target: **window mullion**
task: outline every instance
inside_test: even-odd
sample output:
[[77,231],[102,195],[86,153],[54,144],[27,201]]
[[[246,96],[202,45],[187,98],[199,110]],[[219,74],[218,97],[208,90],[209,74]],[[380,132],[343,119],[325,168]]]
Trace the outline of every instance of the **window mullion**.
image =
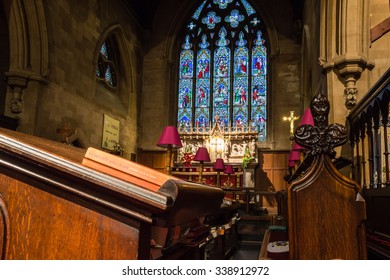
[[[266,135],[267,95],[267,49],[264,45],[260,17],[247,1],[217,2],[209,0],[200,4],[189,21],[187,35],[192,39],[193,60],[192,87],[192,107],[187,109],[179,108],[178,117],[179,124],[183,124],[190,118],[193,126],[198,123],[215,123],[214,116],[218,114],[223,121],[230,126],[238,125],[251,125],[253,120],[259,127],[259,140],[264,142]],[[209,64],[208,79],[204,74],[206,57]],[[179,96],[186,89],[183,81],[181,81],[182,85],[179,89]],[[204,100],[203,88],[208,92],[208,104]],[[229,66],[229,73],[223,68]],[[185,79],[185,74],[181,74],[181,79]],[[208,46],[204,46],[207,39]],[[209,50],[210,54],[204,50]]]

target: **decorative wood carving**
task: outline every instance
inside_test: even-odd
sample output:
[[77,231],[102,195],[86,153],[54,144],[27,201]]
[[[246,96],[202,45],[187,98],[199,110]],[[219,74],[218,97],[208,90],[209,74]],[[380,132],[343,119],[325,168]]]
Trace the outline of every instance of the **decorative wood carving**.
[[355,182],[341,174],[333,165],[331,158],[335,154],[333,148],[345,143],[347,139],[346,129],[341,124],[328,124],[329,103],[325,95],[318,93],[312,101],[311,108],[315,126],[305,125],[298,127],[295,134],[295,139],[299,145],[307,147],[313,160],[307,172],[296,180],[292,181],[288,189],[288,225],[291,259],[366,259],[364,221],[366,217],[365,202],[361,195],[361,187]]
[[328,125],[328,115],[330,108],[330,104],[326,97],[319,92],[313,99],[311,103],[311,110],[313,117],[315,126],[309,125],[305,125],[299,126],[296,130],[294,138],[298,144],[309,149],[311,155],[318,155],[324,153],[334,157],[335,153],[333,148],[344,144],[347,140],[347,131],[343,125],[339,124],[334,124]]

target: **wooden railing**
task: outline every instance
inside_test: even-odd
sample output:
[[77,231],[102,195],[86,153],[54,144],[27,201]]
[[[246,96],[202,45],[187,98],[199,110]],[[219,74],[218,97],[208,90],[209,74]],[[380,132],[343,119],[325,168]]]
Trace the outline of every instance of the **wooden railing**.
[[390,97],[390,68],[368,92],[365,96],[350,113],[347,118],[349,126],[349,139],[353,153],[352,176],[363,188],[363,196],[366,202],[366,211],[367,215],[366,224],[366,234],[368,258],[373,259],[390,259],[390,161],[389,157],[390,151],[389,105]]
[[352,175],[354,180],[358,182],[364,189],[375,188],[390,188],[389,143],[390,134],[389,127],[389,120],[390,80],[390,68],[382,77],[368,92],[365,96],[350,113],[347,118],[349,126],[349,138],[353,153]]
[[[272,200],[276,201],[277,210],[276,214],[269,214],[268,212],[264,212],[263,218],[269,219],[273,225],[286,225],[288,216],[287,211],[287,196],[286,191],[261,191],[254,188],[247,187],[241,188],[234,188],[222,188],[227,196],[235,200],[240,201],[241,204],[244,205],[246,214],[254,213],[254,210],[255,206],[254,204],[251,208],[251,204],[259,203],[259,205],[262,205],[263,198],[268,198]],[[260,219],[261,214],[258,214]]]

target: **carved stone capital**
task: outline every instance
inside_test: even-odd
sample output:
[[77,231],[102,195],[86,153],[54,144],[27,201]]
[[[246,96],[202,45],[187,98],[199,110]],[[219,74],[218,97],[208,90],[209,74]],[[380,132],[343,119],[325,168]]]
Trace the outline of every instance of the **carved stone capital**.
[[355,106],[357,102],[357,98],[358,90],[356,86],[356,82],[360,77],[362,72],[366,69],[371,69],[374,67],[374,63],[370,62],[366,57],[362,55],[346,53],[342,55],[334,57],[331,62],[324,62],[320,65],[326,70],[331,70],[332,68],[342,81],[343,81],[345,89],[344,94],[344,99],[346,108],[350,110]]
[[29,77],[28,73],[20,71],[13,71],[11,72],[6,72],[5,75],[5,79],[9,87],[13,90],[16,88],[21,90],[16,90],[19,92],[27,87],[29,79]]
[[357,95],[358,91],[356,87],[346,87],[344,91],[345,104],[346,108],[350,110],[356,106],[357,102]]
[[23,101],[22,99],[23,91],[27,88],[29,81],[37,81],[42,83],[47,84],[47,80],[41,76],[33,72],[20,70],[18,71],[10,71],[5,73],[5,79],[10,90],[13,95],[11,99],[10,109],[13,114],[19,114],[23,112]]
[[345,78],[351,75],[352,75],[357,79],[359,79],[362,72],[366,69],[372,69],[374,66],[373,62],[370,62],[365,56],[356,54],[352,54],[346,53],[346,54],[335,57],[332,61],[334,66],[338,71],[340,77]]

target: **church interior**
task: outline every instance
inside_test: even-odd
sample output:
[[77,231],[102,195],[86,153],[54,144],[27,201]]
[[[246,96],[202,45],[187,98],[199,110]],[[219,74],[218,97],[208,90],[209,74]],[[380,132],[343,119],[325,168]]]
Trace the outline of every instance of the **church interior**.
[[89,259],[174,260],[180,259],[221,260],[390,259],[390,133],[389,129],[390,71],[390,2],[386,0],[164,0],[61,0],[0,0],[0,244],[0,258],[10,260]]

